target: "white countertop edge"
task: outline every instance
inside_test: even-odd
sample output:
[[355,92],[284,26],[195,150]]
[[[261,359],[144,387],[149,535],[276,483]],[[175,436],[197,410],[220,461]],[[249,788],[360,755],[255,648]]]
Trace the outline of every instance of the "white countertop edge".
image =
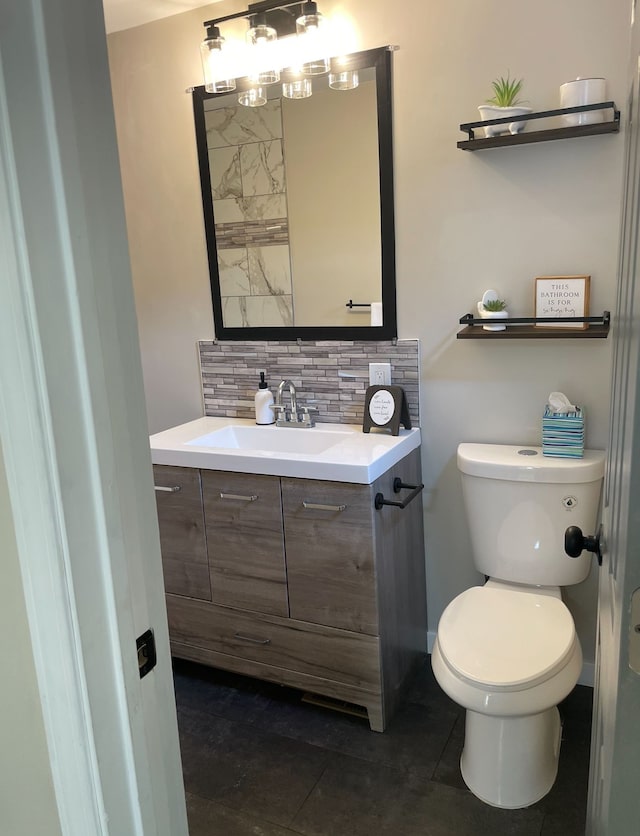
[[[344,459],[348,452],[341,443],[322,453],[306,457],[299,453],[274,453],[266,457],[258,451],[201,448],[187,444],[193,439],[230,425],[256,426],[253,421],[246,419],[204,417],[150,436],[151,459],[153,464],[187,467],[263,475],[269,475],[366,484],[370,484],[409,453],[421,445],[420,429],[402,430],[397,438],[386,433],[365,434],[359,425],[331,424],[324,423],[316,425],[325,431],[345,432],[350,429],[354,434],[353,444],[362,449],[354,457],[360,459],[369,446],[384,444],[387,448],[382,454],[371,460],[350,462]],[[314,428],[294,430],[303,433],[312,433]]]

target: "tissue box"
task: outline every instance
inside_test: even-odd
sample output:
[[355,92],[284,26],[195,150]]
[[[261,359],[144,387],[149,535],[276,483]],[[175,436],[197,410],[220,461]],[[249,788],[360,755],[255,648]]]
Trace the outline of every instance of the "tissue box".
[[547,404],[544,412],[542,422],[542,444],[543,456],[579,458],[584,456],[584,410],[577,405],[574,411],[563,413],[553,412]]

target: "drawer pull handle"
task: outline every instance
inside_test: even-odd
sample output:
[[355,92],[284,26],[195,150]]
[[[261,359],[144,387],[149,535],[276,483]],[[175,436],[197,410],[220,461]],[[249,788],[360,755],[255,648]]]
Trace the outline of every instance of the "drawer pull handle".
[[175,493],[181,491],[181,486],[177,485],[178,486],[162,486],[154,485],[155,491],[162,492],[166,492]]
[[347,505],[343,504],[339,505],[331,505],[314,503],[306,501],[303,501],[302,504],[305,509],[309,509],[326,511],[335,512],[342,512],[347,509]]
[[252,502],[258,500],[258,495],[240,495],[220,492],[220,499],[239,500]]
[[235,633],[234,638],[245,641],[260,645],[267,645],[271,643],[271,639],[260,639],[240,634],[241,633]]

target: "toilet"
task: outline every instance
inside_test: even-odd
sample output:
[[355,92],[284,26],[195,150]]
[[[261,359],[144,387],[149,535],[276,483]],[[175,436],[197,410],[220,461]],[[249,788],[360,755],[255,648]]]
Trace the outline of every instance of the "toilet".
[[432,655],[432,666],[437,682],[449,697],[466,709],[465,740],[460,763],[463,779],[471,791],[485,803],[502,808],[523,808],[535,803],[550,791],[556,778],[562,726],[557,706],[576,685],[582,668],[582,653],[572,616],[562,600],[560,587],[583,582],[590,571],[591,556],[587,551],[572,559],[564,552],[564,534],[568,526],[579,526],[585,535],[595,534],[606,455],[600,451],[585,451],[584,458],[545,458],[540,447],[463,443],[458,446],[457,463],[462,475],[463,494],[476,568],[488,578],[485,584],[464,591],[447,606],[440,620]]

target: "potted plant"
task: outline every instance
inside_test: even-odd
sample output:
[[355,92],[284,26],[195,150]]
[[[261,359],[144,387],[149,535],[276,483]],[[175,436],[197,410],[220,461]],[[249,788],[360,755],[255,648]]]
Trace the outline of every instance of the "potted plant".
[[[500,298],[499,294],[493,289],[485,291],[481,300],[477,304],[477,308],[480,318],[485,319],[506,319],[509,315],[505,300]],[[493,324],[491,325],[483,325],[483,330],[494,331],[499,331],[507,329],[505,324]]]
[[[501,77],[491,82],[494,94],[492,98],[488,99],[487,103],[478,107],[482,120],[488,120],[523,115],[531,112],[531,108],[523,106],[519,97],[523,83],[523,79],[516,80],[511,78],[508,72],[506,79]],[[523,131],[527,121],[518,121],[499,125],[488,126],[484,128],[486,137],[507,133],[514,134]]]

